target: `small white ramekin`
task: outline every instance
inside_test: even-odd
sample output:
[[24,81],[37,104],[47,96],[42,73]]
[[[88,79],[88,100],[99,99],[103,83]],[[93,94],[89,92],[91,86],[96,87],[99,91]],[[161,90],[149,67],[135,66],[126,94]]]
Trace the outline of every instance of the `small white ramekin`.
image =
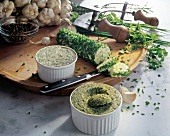
[[[58,45],[51,45],[54,46],[60,46],[64,48],[67,48],[71,50],[76,54],[76,58],[71,64],[64,66],[59,67],[55,67],[45,66],[40,63],[37,58],[37,55],[38,53],[41,49],[37,52],[36,55],[35,59],[36,59],[37,64],[38,74],[40,78],[41,79],[46,82],[51,83],[64,79],[68,78],[73,76],[75,68],[75,65],[78,58],[77,53],[72,49],[70,47]],[[46,47],[42,48],[43,49],[48,47]]]
[[[116,129],[119,123],[120,115],[122,104],[122,97],[120,93],[121,101],[121,102],[117,109],[110,113],[101,115],[97,115],[87,114],[81,111],[74,107],[74,106],[71,101],[72,94],[70,95],[70,99],[71,111],[72,119],[73,123],[77,129],[84,133],[91,135],[103,135],[108,133]],[[74,92],[76,89],[73,91]]]

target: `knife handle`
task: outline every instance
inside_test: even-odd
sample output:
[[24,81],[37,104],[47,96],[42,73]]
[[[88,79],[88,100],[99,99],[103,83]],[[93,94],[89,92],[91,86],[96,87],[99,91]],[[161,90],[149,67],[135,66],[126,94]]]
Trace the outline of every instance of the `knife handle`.
[[125,39],[126,41],[129,35],[129,31],[128,28],[124,27],[126,26],[122,26],[112,25],[111,22],[110,24],[106,18],[103,19],[98,22],[98,30],[100,31],[104,31],[110,33],[116,41],[120,43],[125,42]]
[[97,71],[93,71],[89,73],[77,76],[72,77],[58,81],[54,82],[55,83],[50,83],[40,88],[40,92],[44,94],[53,92],[63,88],[67,87],[71,85],[73,85],[77,83],[81,82],[85,80],[89,80],[89,79],[98,75],[100,75],[100,73],[96,70]]
[[148,24],[152,26],[158,26],[159,22],[159,20],[155,17],[147,17],[143,14],[141,10],[136,11],[138,12],[133,12],[134,19],[135,21],[138,20],[142,21],[146,24]]
[[82,81],[87,80],[87,79],[89,75],[87,74],[83,74],[85,75],[70,77],[72,78],[64,79],[59,81],[53,82],[55,83],[50,83],[40,88],[40,92],[44,94],[48,93],[53,92],[55,91],[63,88],[74,84]]

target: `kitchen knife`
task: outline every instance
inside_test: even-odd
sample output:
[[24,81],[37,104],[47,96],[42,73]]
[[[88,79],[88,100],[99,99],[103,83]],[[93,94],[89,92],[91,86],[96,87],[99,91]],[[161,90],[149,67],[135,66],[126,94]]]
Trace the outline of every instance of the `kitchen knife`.
[[70,77],[72,78],[64,79],[59,81],[53,82],[55,83],[50,83],[40,88],[40,92],[44,94],[54,92],[60,89],[70,86],[83,81],[86,80],[88,80],[93,77],[100,75],[101,74],[97,71],[92,71],[92,72],[78,76]]

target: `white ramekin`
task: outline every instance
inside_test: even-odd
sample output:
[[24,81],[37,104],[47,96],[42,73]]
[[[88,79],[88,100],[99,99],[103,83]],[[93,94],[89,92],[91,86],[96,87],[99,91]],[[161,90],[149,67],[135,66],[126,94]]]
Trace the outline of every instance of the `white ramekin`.
[[[37,57],[38,52],[41,50],[41,49],[36,53],[36,57],[35,57],[37,64],[38,74],[40,78],[41,79],[46,82],[51,83],[64,79],[68,78],[73,76],[75,68],[75,65],[78,58],[77,53],[72,49],[70,47],[58,45],[51,45],[54,46],[60,46],[64,48],[67,48],[73,51],[73,53],[74,51],[76,55],[76,59],[71,64],[64,66],[59,67],[55,67],[45,66],[38,62]],[[46,47],[42,48],[43,49],[48,47]]]
[[[80,111],[76,108],[74,106],[71,101],[72,94],[70,96],[71,114],[72,116],[73,125],[74,123],[75,127],[84,133],[92,135],[103,135],[108,133],[116,129],[119,123],[120,115],[122,104],[122,97],[120,93],[121,101],[121,102],[117,109],[110,113],[101,115],[97,115],[87,114],[81,111]],[[74,92],[76,90],[75,88]]]

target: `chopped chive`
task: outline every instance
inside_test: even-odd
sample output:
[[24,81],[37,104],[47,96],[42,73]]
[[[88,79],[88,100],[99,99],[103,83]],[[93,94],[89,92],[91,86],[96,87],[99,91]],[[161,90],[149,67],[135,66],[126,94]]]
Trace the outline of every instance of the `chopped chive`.
[[151,95],[148,95],[148,96],[150,99],[151,100],[152,99]]
[[130,88],[134,88],[134,86],[130,86]]
[[135,77],[133,80],[132,78],[132,82],[134,82],[138,83],[138,81]]
[[142,92],[144,95],[144,90],[142,88]]
[[161,96],[163,98],[166,96]]
[[146,101],[145,104],[148,105],[151,103],[148,101]]
[[129,79],[131,78],[127,78],[127,81],[131,80]]
[[23,62],[21,66],[24,66],[26,64],[24,63]]
[[129,106],[125,109],[128,110],[130,109],[130,106]]
[[155,110],[159,110],[159,107],[156,107]]

